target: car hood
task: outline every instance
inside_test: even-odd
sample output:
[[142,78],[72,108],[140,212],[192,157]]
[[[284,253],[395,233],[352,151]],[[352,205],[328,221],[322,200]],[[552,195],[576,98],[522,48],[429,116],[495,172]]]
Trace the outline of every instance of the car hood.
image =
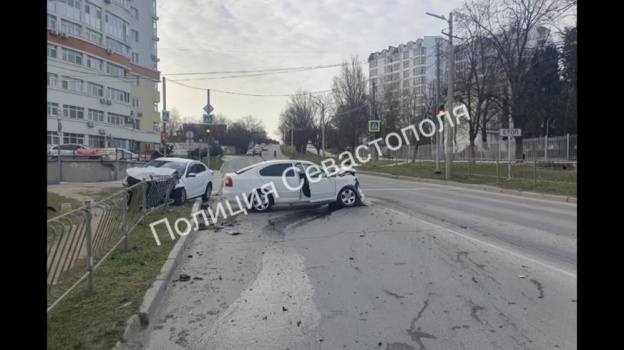
[[149,168],[139,167],[133,167],[135,168],[130,168],[126,170],[127,175],[134,178],[141,180],[148,180],[152,176],[170,176],[175,173],[175,169],[167,168],[147,167]]

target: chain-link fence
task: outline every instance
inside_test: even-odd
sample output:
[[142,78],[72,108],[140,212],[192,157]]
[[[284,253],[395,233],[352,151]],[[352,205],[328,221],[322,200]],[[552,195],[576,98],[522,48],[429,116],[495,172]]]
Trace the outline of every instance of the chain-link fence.
[[82,207],[47,221],[47,257],[48,313],[82,281],[87,280],[88,290],[93,292],[94,271],[123,241],[125,249],[128,249],[128,235],[141,222],[144,226],[146,216],[160,208],[164,208],[171,203],[170,195],[176,183],[176,179],[172,177],[161,177],[138,183],[97,203],[88,202]]

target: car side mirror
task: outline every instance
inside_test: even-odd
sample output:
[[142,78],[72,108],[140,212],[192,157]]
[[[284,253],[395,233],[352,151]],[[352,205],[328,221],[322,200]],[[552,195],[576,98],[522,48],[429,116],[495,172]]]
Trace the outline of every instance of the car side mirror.
[[196,173],[189,173],[187,176],[187,178],[196,177]]

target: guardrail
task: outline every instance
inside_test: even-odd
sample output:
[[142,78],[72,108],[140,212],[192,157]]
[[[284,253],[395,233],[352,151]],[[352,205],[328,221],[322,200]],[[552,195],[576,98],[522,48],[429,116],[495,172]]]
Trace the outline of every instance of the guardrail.
[[145,224],[146,216],[161,208],[164,209],[172,202],[169,198],[177,180],[172,177],[160,177],[138,183],[97,203],[86,202],[85,206],[51,219],[47,223],[47,265],[48,313],[52,310],[55,306],[82,282],[86,280],[89,292],[93,292],[94,272],[107,257],[122,243],[127,251],[129,235],[138,224]]

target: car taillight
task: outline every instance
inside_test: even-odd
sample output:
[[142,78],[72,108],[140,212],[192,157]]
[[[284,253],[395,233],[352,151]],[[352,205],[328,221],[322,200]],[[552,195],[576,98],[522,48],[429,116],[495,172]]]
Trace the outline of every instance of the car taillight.
[[233,182],[231,176],[226,176],[226,181],[225,186],[227,187],[231,187],[233,186]]

